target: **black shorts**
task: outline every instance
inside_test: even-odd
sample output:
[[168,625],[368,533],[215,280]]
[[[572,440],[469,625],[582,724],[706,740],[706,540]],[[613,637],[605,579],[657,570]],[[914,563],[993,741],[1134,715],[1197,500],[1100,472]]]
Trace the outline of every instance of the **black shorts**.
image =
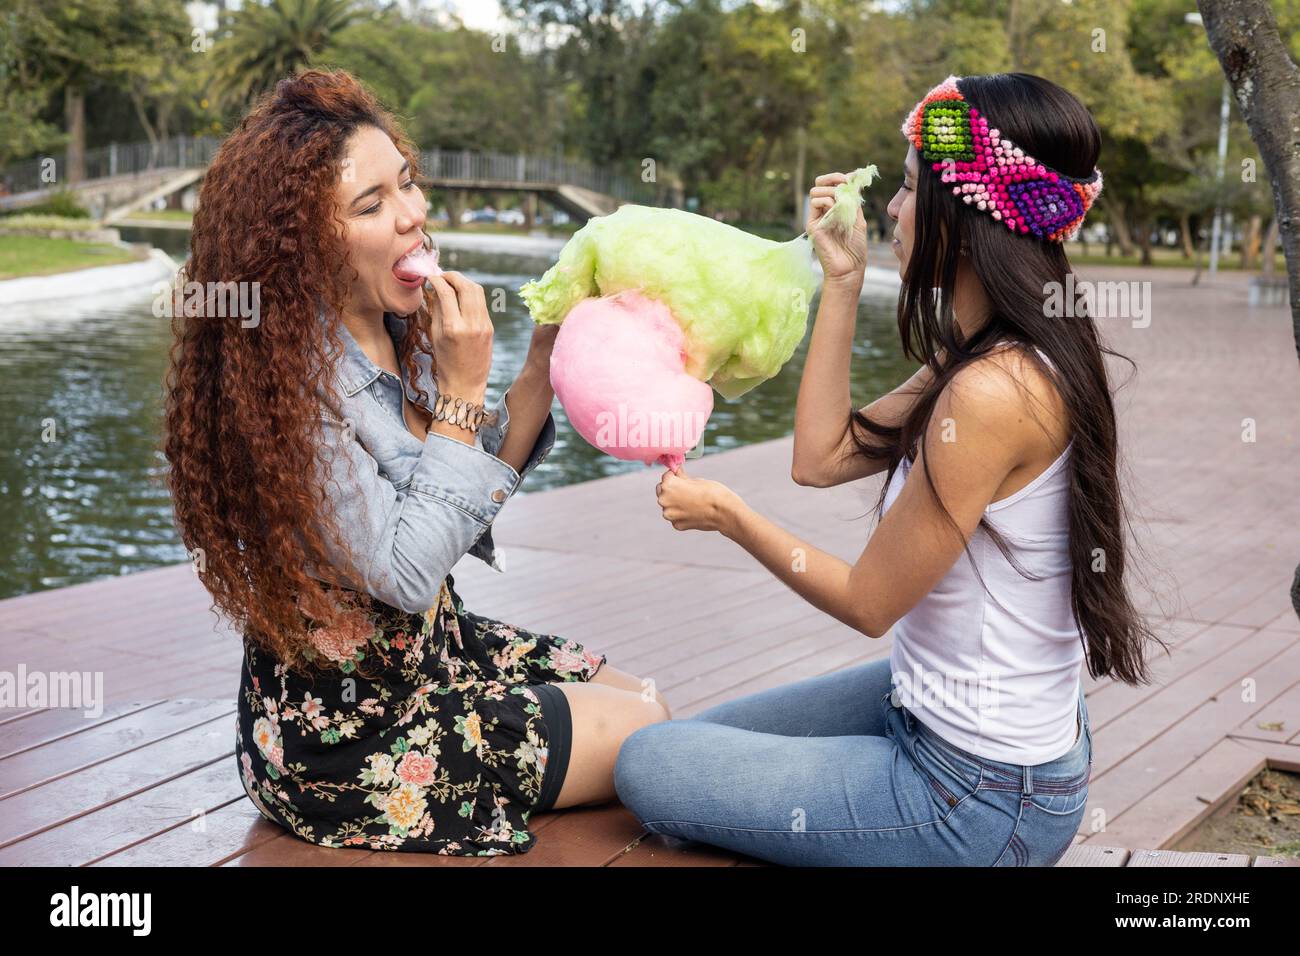
[[542,713],[549,733],[547,761],[539,798],[533,812],[545,812],[552,808],[561,790],[567,770],[572,744],[572,720],[570,707],[566,696],[554,683],[534,684],[531,688],[541,701]]

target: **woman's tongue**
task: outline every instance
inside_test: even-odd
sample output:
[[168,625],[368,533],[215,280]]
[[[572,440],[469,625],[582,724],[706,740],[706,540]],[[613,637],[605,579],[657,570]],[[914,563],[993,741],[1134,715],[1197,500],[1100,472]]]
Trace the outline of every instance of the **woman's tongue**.
[[438,263],[439,254],[437,249],[427,250],[421,248],[402,257],[393,267],[394,274],[400,279],[410,281],[435,275],[439,275],[442,271]]

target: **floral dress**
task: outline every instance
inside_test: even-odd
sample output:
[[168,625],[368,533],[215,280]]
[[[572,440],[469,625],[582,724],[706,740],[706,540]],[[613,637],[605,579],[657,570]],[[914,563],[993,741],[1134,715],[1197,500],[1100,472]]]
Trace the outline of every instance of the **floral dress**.
[[311,649],[338,665],[325,673],[305,676],[286,667],[246,636],[238,706],[236,756],[246,793],[266,818],[319,845],[476,856],[526,853],[537,841],[526,824],[541,795],[555,722],[548,722],[535,685],[589,680],[606,660],[570,640],[531,632],[467,612],[448,574],[435,607],[416,615],[349,590],[327,587],[348,609],[348,624],[313,632]]

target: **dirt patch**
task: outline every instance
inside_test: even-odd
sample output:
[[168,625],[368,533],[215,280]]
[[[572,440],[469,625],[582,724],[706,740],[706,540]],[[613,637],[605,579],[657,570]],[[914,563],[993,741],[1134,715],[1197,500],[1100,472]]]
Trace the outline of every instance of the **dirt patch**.
[[1281,856],[1300,859],[1300,775],[1276,770],[1263,770],[1232,800],[1170,849],[1180,851],[1200,851],[1241,854],[1253,856]]

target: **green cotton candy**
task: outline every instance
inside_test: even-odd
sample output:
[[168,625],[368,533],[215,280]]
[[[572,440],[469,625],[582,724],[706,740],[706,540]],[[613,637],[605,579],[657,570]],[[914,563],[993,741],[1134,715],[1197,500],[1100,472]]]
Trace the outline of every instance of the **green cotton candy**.
[[818,223],[817,228],[827,228],[842,235],[850,234],[855,222],[857,209],[863,204],[862,192],[879,175],[878,168],[873,164],[855,170],[847,176],[846,181],[838,185],[833,191],[834,203]]
[[624,205],[612,214],[592,219],[565,244],[557,263],[538,280],[527,282],[519,292],[537,324],[559,324],[582,299],[634,289],[666,304],[686,335],[686,373],[708,383],[726,399],[734,399],[777,374],[805,335],[809,304],[817,285],[810,240],[804,236],[782,243],[762,238],[707,217],[674,209]]

